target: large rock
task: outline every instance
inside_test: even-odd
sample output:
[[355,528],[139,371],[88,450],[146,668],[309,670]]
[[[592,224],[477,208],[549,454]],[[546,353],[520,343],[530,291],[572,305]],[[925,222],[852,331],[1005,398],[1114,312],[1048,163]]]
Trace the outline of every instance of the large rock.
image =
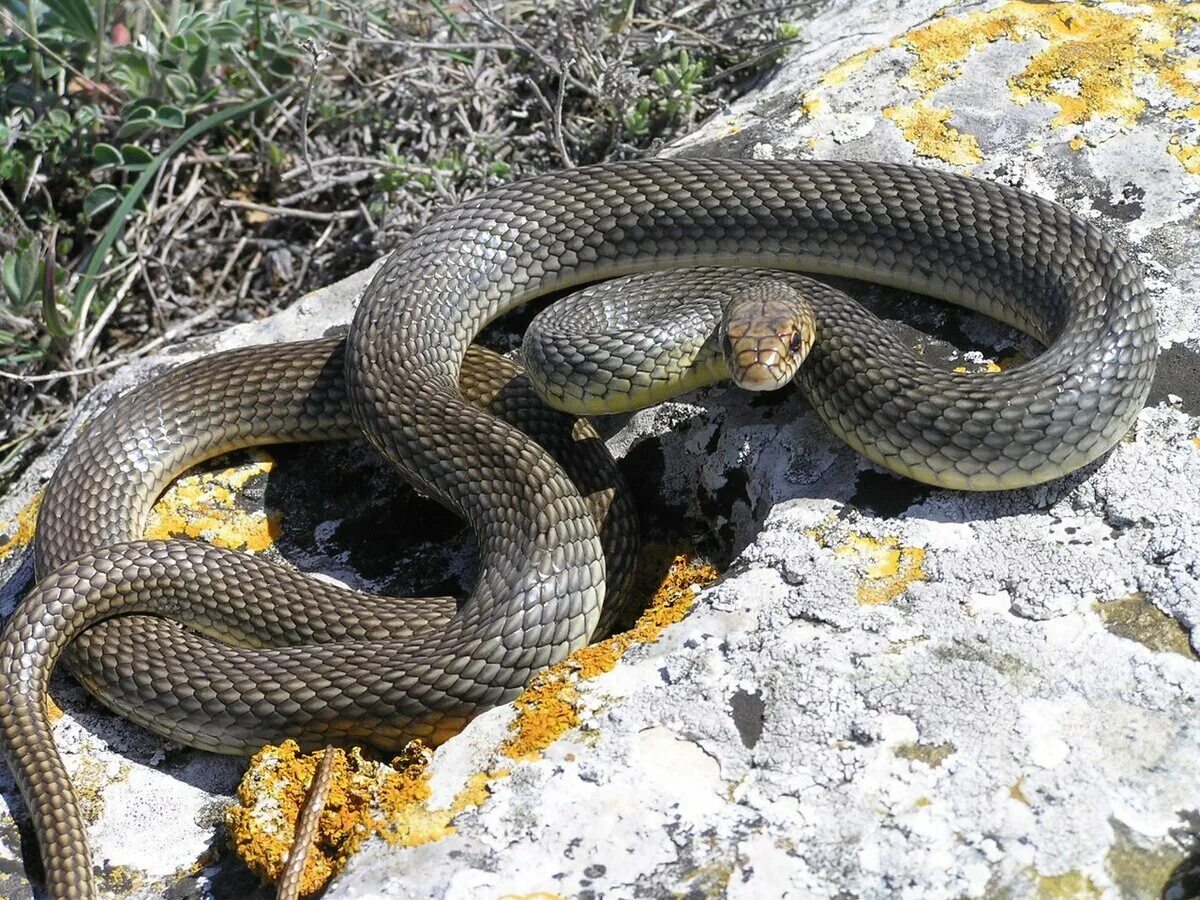
[[[725,578],[655,644],[632,649],[612,672],[573,684],[581,726],[517,765],[501,750],[518,713],[505,707],[481,718],[460,738],[472,752],[447,749],[433,760],[434,802],[449,806],[484,773],[491,795],[457,819],[452,837],[401,852],[379,841],[353,860],[329,897],[625,896],[845,897],[1179,897],[1200,895],[1189,857],[1200,788],[1200,664],[1187,633],[1200,618],[1200,395],[1198,350],[1200,105],[1194,62],[1200,43],[1196,9],[1165,5],[982,3],[940,12],[942,2],[846,2],[830,2],[806,25],[809,42],[770,84],[669,152],[687,155],[803,156],[910,161],[1012,183],[1061,202],[1101,225],[1142,262],[1157,306],[1163,352],[1155,390],[1133,433],[1103,461],[1057,484],[982,497],[927,489],[879,472],[832,439],[799,398],[752,402],[721,389],[636,416],[615,441],[657,482],[676,515],[703,528],[733,557]],[[936,311],[968,339],[994,344],[1002,363],[1023,345],[970,317]]]
[[[997,495],[969,495],[928,489],[881,472],[835,440],[795,393],[751,400],[728,389],[710,390],[608,426],[628,473],[647,502],[650,538],[689,536],[728,569],[722,582],[695,597],[689,616],[610,666],[583,661],[560,672],[554,715],[577,726],[513,751],[512,734],[548,710],[535,702],[488,712],[433,756],[428,807],[463,810],[441,840],[409,848],[370,843],[334,884],[329,897],[611,896],[1136,897],[1198,894],[1188,877],[1200,784],[1200,728],[1194,723],[1200,668],[1189,632],[1200,617],[1200,312],[1197,308],[1200,175],[1199,17],[1192,7],[1163,5],[983,3],[939,13],[938,3],[830,0],[807,23],[807,43],[771,82],[669,152],[688,155],[816,156],[918,162],[1023,186],[1100,223],[1144,265],[1158,311],[1163,352],[1153,396],[1130,436],[1101,462],[1055,484]],[[213,824],[242,764],[178,750],[112,718],[62,678],[54,693],[66,710],[55,735],[91,803],[93,843],[111,889],[160,895],[162,884],[246,897],[250,887],[223,864]],[[300,450],[271,455],[272,477],[250,481],[285,517],[264,527],[277,554],[364,585],[400,590],[411,554],[387,558],[377,535],[394,507],[385,499],[328,506],[302,478],[323,457]],[[1033,348],[981,319],[857,285],[855,293],[1007,364]],[[237,329],[198,350],[312,336],[346,320],[362,281],[261,324]],[[27,896],[16,827],[0,822],[2,895]],[[0,509],[12,533],[56,456],[48,454]],[[85,406],[84,418],[117,391],[168,362],[161,359],[114,379]],[[469,572],[461,535],[440,558],[447,583]],[[380,485],[388,477],[346,449],[336,466]],[[0,563],[1,578],[19,558],[14,547]],[[21,809],[10,783],[4,785],[9,809]],[[950,364],[988,365],[973,353]]]

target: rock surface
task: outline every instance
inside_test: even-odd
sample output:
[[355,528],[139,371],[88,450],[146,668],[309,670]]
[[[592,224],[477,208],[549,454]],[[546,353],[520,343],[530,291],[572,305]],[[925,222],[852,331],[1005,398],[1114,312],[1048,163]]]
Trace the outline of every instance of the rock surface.
[[[1103,226],[1143,264],[1158,312],[1163,352],[1152,397],[1131,435],[1101,462],[1053,485],[989,496],[928,489],[881,472],[835,440],[795,392],[754,399],[716,388],[606,426],[640,497],[661,496],[647,511],[649,539],[674,543],[684,534],[726,569],[725,579],[696,597],[688,616],[605,672],[567,666],[562,693],[578,726],[515,760],[505,750],[524,711],[508,706],[482,715],[432,758],[429,807],[465,809],[442,840],[405,849],[369,843],[327,894],[333,898],[510,896],[1099,897],[1194,896],[1200,772],[1200,661],[1200,526],[1200,262],[1200,69],[1200,6],[1183,5],[885,2],[829,1],[815,6],[805,44],[756,95],[715,118],[671,154],[909,160],[1011,183],[1064,203]],[[216,821],[244,763],[180,750],[119,722],[63,678],[53,688],[66,712],[55,734],[95,821],[90,833],[107,889],[121,895],[249,897],[253,886],[226,861]],[[252,519],[236,539],[266,533],[273,553],[359,585],[401,592],[413,552],[396,554],[388,521],[416,522],[405,536],[450,586],[470,578],[470,554],[459,528],[436,511],[398,514],[409,495],[376,495],[391,479],[352,447],[280,451],[251,462],[250,499],[287,515]],[[981,319],[853,284],[853,293],[1003,365],[1034,351],[1030,343]],[[234,329],[188,353],[316,335],[347,321],[365,273],[266,322]],[[15,569],[31,499],[57,459],[50,452],[0,506],[0,580]],[[30,896],[21,861],[23,808],[4,773],[0,785],[11,815],[0,817],[0,895]],[[97,391],[80,414],[81,422],[118,391],[185,356],[174,354],[124,372]],[[953,364],[988,366],[988,359],[930,344]],[[370,484],[370,499],[346,497],[351,480]],[[304,481],[319,464],[338,474]]]

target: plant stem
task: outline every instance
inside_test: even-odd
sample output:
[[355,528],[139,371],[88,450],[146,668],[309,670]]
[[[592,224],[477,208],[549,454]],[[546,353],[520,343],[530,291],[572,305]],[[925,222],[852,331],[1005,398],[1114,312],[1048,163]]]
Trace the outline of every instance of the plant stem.
[[94,82],[104,82],[105,62],[104,56],[107,33],[107,0],[96,0],[96,18],[97,22],[96,37],[96,65]]
[[39,86],[44,80],[44,72],[43,61],[38,44],[38,24],[35,0],[27,0],[26,6],[28,35],[30,39],[30,53],[32,72],[35,81]]

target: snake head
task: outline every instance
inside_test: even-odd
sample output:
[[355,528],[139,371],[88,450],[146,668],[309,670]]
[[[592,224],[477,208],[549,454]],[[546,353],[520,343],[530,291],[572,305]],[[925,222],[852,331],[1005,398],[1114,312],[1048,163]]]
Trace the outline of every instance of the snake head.
[[722,344],[732,380],[744,389],[755,391],[775,390],[790,382],[807,356],[815,340],[816,326],[814,309],[803,293],[783,282],[764,280],[747,286],[741,294],[726,305],[722,325],[723,337]]

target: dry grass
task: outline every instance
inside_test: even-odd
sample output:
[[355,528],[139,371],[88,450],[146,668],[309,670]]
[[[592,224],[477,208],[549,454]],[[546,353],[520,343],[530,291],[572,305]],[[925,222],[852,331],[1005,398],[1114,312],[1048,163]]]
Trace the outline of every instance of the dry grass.
[[[802,3],[762,6],[750,0],[707,0],[679,5],[658,0],[568,0],[556,4],[470,0],[408,4],[338,1],[320,4],[322,14],[340,23],[323,44],[305,40],[290,92],[257,115],[200,138],[164,165],[106,264],[86,333],[54,352],[0,370],[0,402],[9,413],[0,425],[0,492],[61,426],[78,397],[117,364],[178,340],[268,314],[308,291],[358,270],[401,242],[436,212],[507,180],[568,166],[648,155],[751,86],[795,39]],[[28,216],[9,184],[0,185],[1,252],[54,217],[66,231],[57,248],[57,262],[69,276],[81,270],[100,228],[68,213],[79,203],[81,173],[43,171],[24,192],[58,199],[55,216]],[[43,323],[33,315],[0,320],[0,329],[47,346]],[[140,4],[128,3],[128,15],[144,14]]]

